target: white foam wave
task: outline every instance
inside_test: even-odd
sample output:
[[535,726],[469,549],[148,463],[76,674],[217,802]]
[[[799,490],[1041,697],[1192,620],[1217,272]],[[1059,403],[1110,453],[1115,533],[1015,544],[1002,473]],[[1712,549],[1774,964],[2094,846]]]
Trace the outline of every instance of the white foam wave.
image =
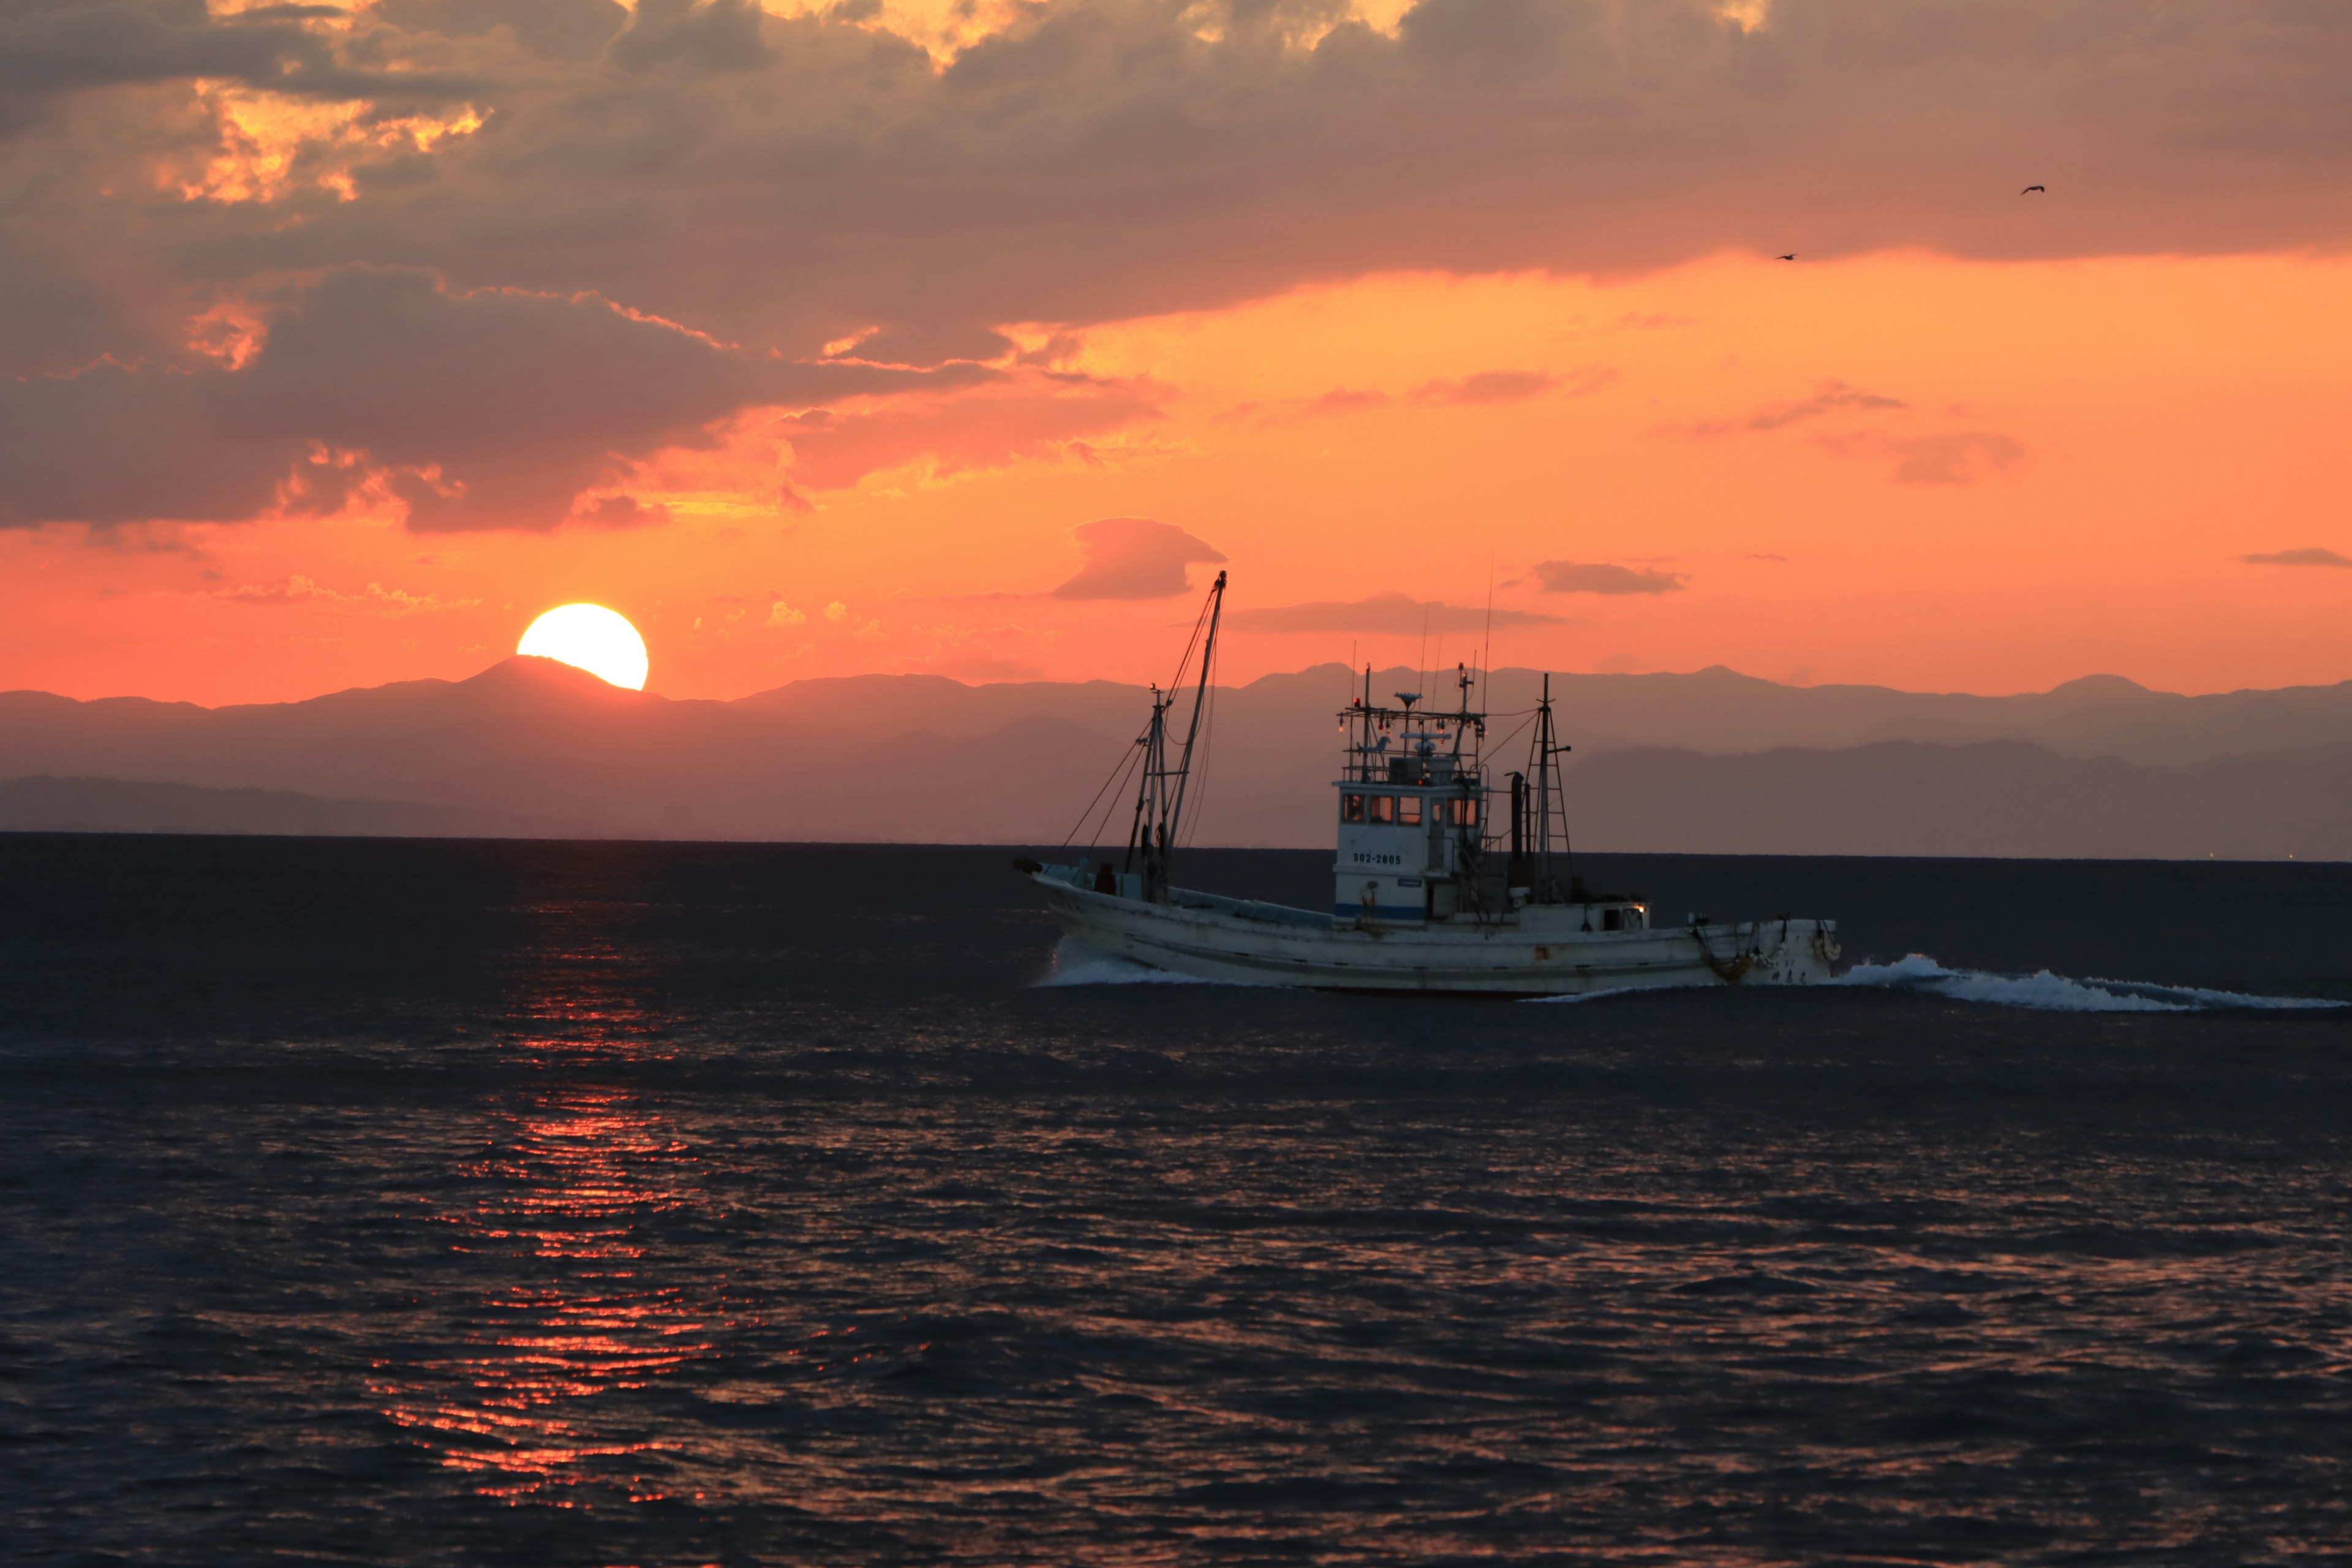
[[1580,1004],[1610,998],[1690,989],[1712,989],[1712,986],[1695,982],[1688,984],[1607,987],[1582,993],[1552,994],[1519,998],[1524,1003],[1544,1005],[1566,1005]]
[[1089,985],[1239,984],[1215,981],[1160,969],[1094,949],[1066,936],[1057,943],[1046,974],[1034,984],[1039,988]]
[[2026,977],[1948,969],[1927,955],[1914,953],[1893,964],[1858,964],[1829,984],[1919,992],[1964,1001],[2042,1010],[2098,1012],[2178,1012],[2219,1009],[2328,1009],[2352,1005],[2338,1000],[2258,995],[2227,991],[2092,978],[2078,981],[2044,970]]

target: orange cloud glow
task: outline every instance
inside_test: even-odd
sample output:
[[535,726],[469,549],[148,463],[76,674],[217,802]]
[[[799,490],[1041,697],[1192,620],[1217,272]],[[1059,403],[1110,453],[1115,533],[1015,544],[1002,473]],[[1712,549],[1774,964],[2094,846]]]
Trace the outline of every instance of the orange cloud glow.
[[381,0],[327,6],[53,0],[0,16],[0,685],[230,702],[480,669],[551,603],[610,604],[645,632],[656,692],[731,697],[805,676],[904,669],[986,679],[1162,678],[1209,570],[1232,573],[1233,679],[1341,658],[1429,661],[1493,630],[1496,660],[1572,669],[1694,668],[1986,691],[2043,688],[2095,670],[2189,691],[2352,677],[2347,594],[2346,562],[2352,229],[2340,112],[2352,12],[2165,0],[2161,26],[2105,0],[1363,0],[1352,5],[1133,5],[1125,0],[664,1]]
[[[503,653],[537,607],[571,597],[614,605],[640,626],[653,649],[653,690],[730,697],[804,675],[919,668],[1071,678],[1158,676],[1191,599],[1020,598],[1092,569],[1081,547],[1097,519],[1143,518],[1230,560],[1236,613],[1409,597],[1500,608],[1494,658],[1563,668],[1702,667],[1980,691],[2039,688],[2095,669],[2187,690],[2338,679],[2347,661],[2346,574],[2252,567],[2247,558],[2315,560],[2352,544],[2339,509],[2352,465],[2336,437],[2352,394],[2341,360],[2352,263],[2279,258],[1994,264],[1889,255],[1803,270],[1724,259],[1614,285],[1539,278],[1380,278],[1225,310],[1110,323],[1085,332],[1066,373],[1104,446],[1079,460],[1030,393],[926,401],[800,504],[712,505],[712,493],[772,494],[797,448],[735,444],[678,454],[696,489],[632,492],[666,523],[419,537],[388,500],[331,517],[104,531],[59,526],[0,533],[0,646],[16,683],[88,696],[133,690],[213,702],[295,697],[333,685],[470,672]],[[1235,678],[1346,656],[1414,658],[1421,636],[1409,618],[1320,615],[1237,636],[1226,668]],[[1549,381],[1513,399],[1460,402],[1412,395],[1516,362]],[[1275,423],[1225,417],[1237,405],[1306,410]],[[1673,592],[1573,592],[1603,580],[1675,587]],[[1568,378],[1594,364],[1612,373],[1597,388]],[[1326,400],[1333,384],[1389,395]],[[1150,383],[1150,400],[1098,392]]]

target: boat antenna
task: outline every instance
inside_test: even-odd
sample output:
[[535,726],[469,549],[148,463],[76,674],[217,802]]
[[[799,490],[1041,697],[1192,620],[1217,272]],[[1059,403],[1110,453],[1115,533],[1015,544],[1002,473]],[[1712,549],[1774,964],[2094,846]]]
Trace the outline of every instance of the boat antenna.
[[1482,677],[1491,673],[1491,643],[1494,606],[1494,587],[1495,563],[1491,552],[1486,605],[1485,627],[1479,668]]
[[1422,634],[1420,648],[1417,658],[1415,680],[1416,689],[1426,689],[1428,683],[1426,677],[1429,626],[1433,603],[1424,603],[1424,622]]

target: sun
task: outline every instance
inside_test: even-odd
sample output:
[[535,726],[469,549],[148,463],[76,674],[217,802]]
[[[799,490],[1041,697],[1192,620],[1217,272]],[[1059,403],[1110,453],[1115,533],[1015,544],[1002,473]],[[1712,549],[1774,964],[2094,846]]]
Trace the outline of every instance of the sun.
[[645,640],[625,616],[602,605],[582,603],[559,606],[540,616],[524,634],[516,649],[520,655],[546,657],[584,669],[618,687],[642,690],[650,667]]

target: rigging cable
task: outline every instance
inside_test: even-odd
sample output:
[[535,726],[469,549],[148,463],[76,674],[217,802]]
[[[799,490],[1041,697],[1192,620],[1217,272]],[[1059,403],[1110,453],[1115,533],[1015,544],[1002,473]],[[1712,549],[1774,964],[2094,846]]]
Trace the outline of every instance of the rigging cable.
[[[1107,796],[1115,804],[1118,797],[1118,791],[1124,779],[1136,764],[1144,738],[1139,736],[1129,744],[1125,754],[1114,767],[1109,776],[1060,845],[1066,849],[1095,815],[1097,806],[1103,804]],[[1088,837],[1088,849],[1095,847],[1102,829],[1108,826],[1109,808],[1105,806],[1102,824]]]

